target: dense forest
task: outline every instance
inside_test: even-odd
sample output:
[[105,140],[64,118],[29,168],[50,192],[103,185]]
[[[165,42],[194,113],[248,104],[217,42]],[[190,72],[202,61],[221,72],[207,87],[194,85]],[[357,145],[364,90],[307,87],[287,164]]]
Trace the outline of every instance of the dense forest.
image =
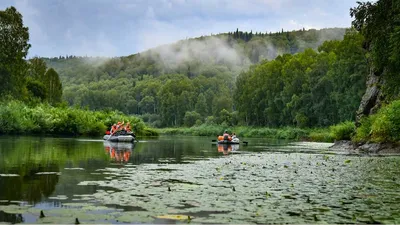
[[365,80],[368,69],[366,61],[366,52],[361,46],[363,38],[359,33],[349,29],[342,41],[326,41],[315,51],[309,49],[295,55],[282,55],[271,61],[266,61],[241,74],[237,80],[234,98],[239,112],[239,118],[250,124],[260,126],[289,126],[306,127],[327,126],[349,120],[353,120],[361,98],[365,90]]
[[[236,80],[239,74],[260,63],[271,62],[279,55],[293,54],[299,57],[304,51],[317,53],[319,46],[328,40],[337,40],[332,45],[336,46],[342,40],[346,30],[342,28],[312,30],[284,31],[276,33],[257,33],[237,31],[180,41],[174,44],[162,46],[138,54],[110,59],[69,56],[64,56],[44,59],[49,66],[56,68],[60,75],[64,88],[63,98],[71,105],[76,105],[94,110],[111,109],[117,109],[127,114],[134,114],[139,115],[147,122],[155,127],[190,126],[206,123],[213,124],[236,125],[268,125],[273,126],[296,125],[291,122],[274,121],[267,123],[257,123],[246,118],[243,113],[237,113],[244,102],[239,100],[237,93],[244,87],[236,87]],[[301,124],[301,126],[331,125],[345,119],[352,119],[351,115],[318,123],[310,122]],[[355,40],[348,40],[347,44],[356,46]],[[359,103],[361,93],[357,93],[356,99]],[[362,92],[365,85],[361,85],[361,90],[355,91]],[[347,110],[354,110],[357,104]],[[313,65],[305,65],[313,70]]]

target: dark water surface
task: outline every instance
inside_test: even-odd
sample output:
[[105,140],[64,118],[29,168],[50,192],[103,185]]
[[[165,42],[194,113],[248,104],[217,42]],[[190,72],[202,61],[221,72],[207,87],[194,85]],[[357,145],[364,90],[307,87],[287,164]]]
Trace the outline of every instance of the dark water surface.
[[[278,223],[400,223],[400,156],[360,155],[350,155],[330,151],[326,143],[291,143],[284,141],[257,139],[247,139],[249,146],[219,146],[210,144],[212,138],[196,137],[163,137],[152,139],[142,139],[136,144],[114,144],[92,139],[22,137],[0,136],[0,222],[13,223],[38,223],[73,224],[76,218],[83,223]],[[40,211],[44,211],[45,217],[40,219]]]

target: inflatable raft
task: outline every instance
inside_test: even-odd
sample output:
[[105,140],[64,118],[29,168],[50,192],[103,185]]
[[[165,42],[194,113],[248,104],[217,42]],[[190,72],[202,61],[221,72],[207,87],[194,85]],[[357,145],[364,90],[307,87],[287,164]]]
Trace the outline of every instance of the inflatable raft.
[[238,138],[234,138],[231,140],[220,140],[216,143],[221,144],[240,144],[240,142]]
[[115,134],[111,135],[105,135],[103,136],[103,140],[113,142],[134,142],[135,140],[135,135],[133,133],[121,132],[116,132]]

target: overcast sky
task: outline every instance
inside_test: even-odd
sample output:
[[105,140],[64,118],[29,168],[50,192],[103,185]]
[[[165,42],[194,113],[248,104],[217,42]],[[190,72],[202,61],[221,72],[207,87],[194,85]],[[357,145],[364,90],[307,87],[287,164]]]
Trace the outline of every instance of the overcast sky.
[[29,27],[31,48],[28,57],[37,56],[50,57],[62,55],[97,56],[123,56],[133,54],[163,44],[172,43],[181,39],[232,31],[238,28],[243,31],[264,32],[305,28],[350,27],[351,21],[349,14],[349,8],[356,6],[356,0],[213,0],[0,0],[0,11],[12,5],[23,15],[24,24]]

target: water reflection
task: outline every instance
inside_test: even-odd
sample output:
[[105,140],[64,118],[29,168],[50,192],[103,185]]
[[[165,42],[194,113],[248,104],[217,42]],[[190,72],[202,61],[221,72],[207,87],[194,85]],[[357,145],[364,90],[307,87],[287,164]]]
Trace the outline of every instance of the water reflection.
[[104,141],[104,147],[105,151],[110,157],[112,161],[122,163],[128,163],[135,145],[134,143],[114,142]]
[[81,144],[75,141],[62,139],[44,138],[20,137],[6,137],[2,136],[0,140],[0,200],[21,201],[31,204],[35,204],[41,202],[46,199],[54,193],[61,179],[61,174],[68,173],[64,168],[69,167],[87,167],[85,168],[104,166],[104,161],[100,158],[105,158],[100,148],[94,147],[100,143],[91,143]]
[[14,224],[19,223],[23,223],[24,221],[23,216],[20,214],[14,214],[6,213],[2,211],[0,211],[0,221],[1,221]]
[[231,152],[238,151],[239,149],[239,145],[237,144],[218,144],[218,152],[220,152],[224,154],[225,155],[229,154]]

